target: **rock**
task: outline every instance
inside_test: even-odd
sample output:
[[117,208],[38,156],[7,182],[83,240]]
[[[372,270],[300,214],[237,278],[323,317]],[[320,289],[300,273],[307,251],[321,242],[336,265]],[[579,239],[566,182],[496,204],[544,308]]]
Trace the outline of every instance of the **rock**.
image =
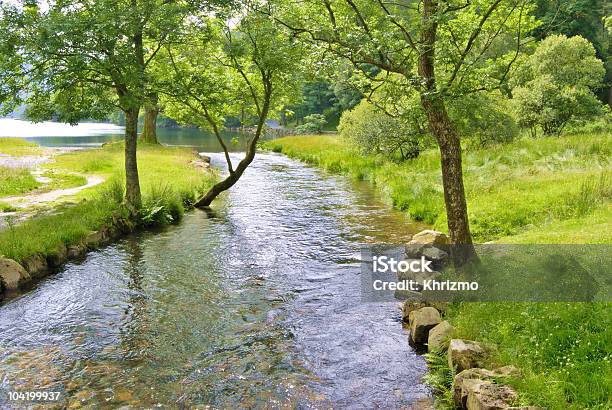
[[429,331],[428,342],[428,351],[441,351],[445,349],[448,345],[451,335],[455,328],[447,321],[443,321],[437,325]]
[[469,379],[464,382],[464,387],[466,395],[466,400],[464,408],[471,410],[498,410],[507,409],[518,397],[515,391],[510,386],[494,384],[493,382],[474,379]]
[[102,231],[93,231],[85,237],[84,242],[85,246],[89,249],[91,250],[96,249],[102,245],[107,241],[107,239]]
[[209,163],[210,163],[211,159],[210,157],[204,154],[200,153],[198,153],[198,155],[204,162]]
[[449,367],[457,369],[457,372],[476,367],[483,367],[486,354],[486,352],[482,345],[477,342],[473,341],[458,339],[451,339],[448,350],[448,361]]
[[78,244],[74,245],[68,246],[67,251],[67,258],[70,259],[78,259],[82,257],[86,254],[87,250],[86,246],[83,244]]
[[38,278],[44,276],[49,270],[46,258],[40,254],[35,254],[21,260],[22,265],[31,276],[31,277]]
[[431,329],[441,322],[440,314],[435,308],[427,306],[411,312],[409,315],[409,320],[411,332],[411,338],[414,344],[423,344],[427,343],[428,336],[430,329]]
[[404,322],[409,322],[409,315],[411,311],[419,309],[423,307],[429,306],[434,308],[441,313],[445,312],[448,304],[447,302],[431,301],[425,300],[420,294],[413,292],[414,295],[418,295],[418,297],[414,296],[403,303],[402,308],[402,318]]
[[465,407],[467,400],[467,391],[464,385],[465,381],[473,379],[493,381],[505,377],[519,377],[521,373],[515,366],[505,366],[497,369],[490,370],[479,368],[473,368],[462,371],[456,375],[453,381],[453,398],[456,405],[461,407]]
[[409,322],[409,316],[411,312],[427,306],[428,306],[426,302],[422,300],[417,300],[411,299],[413,300],[407,300],[403,303],[402,308],[402,318],[404,322]]
[[430,245],[425,244],[415,243],[410,243],[406,245],[406,257],[410,259],[416,259],[421,257],[423,249]]
[[57,268],[64,264],[67,260],[67,252],[68,254],[67,248],[64,244],[60,244],[56,249],[48,254],[46,258],[48,266],[51,268]]
[[449,240],[448,236],[441,232],[432,230],[424,230],[414,235],[409,243],[409,245],[421,244],[438,246],[439,245],[445,246],[449,244]]
[[0,258],[0,288],[2,289],[11,290],[18,289],[19,286],[31,279],[29,273],[18,263],[12,259]]
[[435,268],[439,268],[443,266],[448,261],[449,257],[448,253],[440,249],[433,246],[427,246],[422,249],[421,254],[424,257],[428,260],[432,261]]

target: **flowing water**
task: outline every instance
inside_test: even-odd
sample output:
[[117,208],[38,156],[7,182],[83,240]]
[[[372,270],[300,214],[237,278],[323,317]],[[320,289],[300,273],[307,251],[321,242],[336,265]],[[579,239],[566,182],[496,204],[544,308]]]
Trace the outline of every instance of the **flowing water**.
[[[371,242],[400,243],[421,228],[379,201],[369,186],[330,176],[277,154],[260,154],[238,184],[209,211],[189,211],[181,223],[158,232],[140,233],[88,255],[83,261],[68,264],[61,272],[39,283],[34,289],[0,306],[0,408],[21,408],[6,398],[8,391],[46,390],[62,392],[58,407],[85,405],[95,408],[116,408],[120,406],[178,408],[255,408],[414,408],[431,396],[421,379],[427,369],[423,358],[414,353],[402,328],[398,303],[361,303],[360,294],[359,244]],[[220,154],[213,154],[213,163],[221,161]]]

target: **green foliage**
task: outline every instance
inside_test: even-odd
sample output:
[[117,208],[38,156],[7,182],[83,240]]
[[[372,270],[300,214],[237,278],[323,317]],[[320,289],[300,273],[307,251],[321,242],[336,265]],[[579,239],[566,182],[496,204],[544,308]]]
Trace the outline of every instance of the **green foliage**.
[[363,154],[382,154],[391,158],[397,158],[403,160],[417,157],[425,144],[425,136],[421,130],[414,127],[409,123],[393,117],[378,109],[366,100],[362,100],[356,107],[342,115],[338,130],[343,137],[353,142]]
[[524,375],[521,379],[508,381],[519,391],[521,404],[529,404],[551,409],[610,408],[612,393],[612,358],[610,354],[612,346],[612,304],[608,303],[463,303],[452,307],[447,312],[447,319],[453,323],[457,337],[493,343],[497,348],[494,360],[499,365],[511,364],[520,368]]
[[16,168],[0,166],[0,196],[5,196],[25,193],[35,189],[40,185],[32,175],[27,168]]
[[435,401],[435,409],[455,409],[453,394],[452,384],[456,373],[454,369],[449,367],[446,351],[429,352],[425,355],[428,366],[428,371],[423,380],[430,386],[431,386],[436,394]]
[[308,133],[313,134],[311,133],[320,134],[323,130],[324,126],[327,124],[327,120],[323,114],[315,114],[317,113],[308,115],[304,119],[304,123],[295,128],[299,133]]
[[[612,139],[609,134],[579,134],[562,138],[520,139],[511,143],[466,151],[464,161],[468,202],[472,233],[477,241],[489,241],[532,230],[538,227],[555,227],[561,221],[578,220],[610,205],[609,176],[600,170],[609,168]],[[413,219],[433,224],[437,229],[447,230],[439,165],[439,153],[432,149],[423,151],[418,158],[398,164],[382,156],[363,155],[345,139],[332,136],[307,136],[278,139],[266,143],[266,147],[320,166],[332,172],[348,174],[356,178],[372,181],[396,208],[407,211]],[[607,232],[605,223],[600,216],[597,221],[603,232],[587,236],[598,242],[612,241]],[[561,235],[557,238],[567,239],[568,235]],[[546,240],[556,242],[554,236]],[[567,224],[575,227],[579,222]]]
[[522,75],[518,78],[519,85],[512,90],[519,124],[530,129],[535,133],[536,127],[541,127],[545,135],[559,134],[568,122],[575,119],[588,119],[602,112],[600,104],[593,91],[601,85],[605,71],[602,62],[596,57],[594,48],[588,41],[580,37],[551,36],[542,41],[532,56],[527,60]]
[[146,198],[139,213],[140,223],[145,226],[161,226],[178,222],[181,218],[184,212],[183,204],[179,195],[171,187],[167,185],[158,185],[154,186],[150,193]]

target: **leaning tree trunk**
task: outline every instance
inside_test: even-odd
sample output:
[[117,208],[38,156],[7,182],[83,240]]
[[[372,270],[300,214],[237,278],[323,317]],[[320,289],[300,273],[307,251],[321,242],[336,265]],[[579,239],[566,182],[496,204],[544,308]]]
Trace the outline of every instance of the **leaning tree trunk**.
[[140,107],[127,109],[125,112],[126,121],[125,130],[125,162],[126,188],[124,201],[132,213],[136,213],[141,205],[141,193],[140,189],[136,155],[137,149],[137,141],[138,137],[137,130],[138,116]]
[[[253,160],[255,156],[257,148],[257,143],[263,131],[268,114],[270,105],[271,91],[271,86],[269,86],[264,97],[264,101],[255,133],[247,148],[246,155],[239,163],[235,170],[230,169],[229,174],[226,178],[213,186],[209,190],[201,199],[196,202],[195,206],[199,208],[209,207],[212,202],[218,195],[232,187],[236,183]],[[229,165],[229,154],[225,146],[222,143],[228,163]],[[216,126],[212,125],[215,133],[221,142]]]
[[157,137],[156,130],[156,125],[157,119],[159,112],[159,108],[155,105],[156,106],[145,107],[144,123],[143,128],[140,139],[143,143],[155,144],[159,144]]
[[424,0],[423,5],[421,45],[422,49],[419,56],[418,72],[423,82],[423,87],[421,93],[421,104],[428,120],[429,126],[438,143],[441,156],[441,167],[446,211],[447,215],[449,235],[453,245],[452,254],[455,266],[460,266],[469,261],[477,259],[470,232],[462,171],[462,154],[459,136],[448,114],[442,97],[439,93],[436,85],[434,61],[437,30],[436,16],[437,0]]

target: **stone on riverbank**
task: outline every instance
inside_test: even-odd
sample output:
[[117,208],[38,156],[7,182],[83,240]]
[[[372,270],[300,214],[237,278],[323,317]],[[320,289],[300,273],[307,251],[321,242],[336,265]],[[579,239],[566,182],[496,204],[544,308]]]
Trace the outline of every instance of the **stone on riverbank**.
[[42,255],[37,253],[25,258],[21,261],[22,265],[30,275],[34,278],[39,278],[44,276],[49,270],[46,258]]
[[434,327],[441,322],[440,314],[435,308],[428,306],[412,311],[409,315],[409,319],[411,334],[411,339],[413,343],[421,345],[427,343],[429,331]]
[[21,265],[12,259],[0,258],[0,290],[5,289],[9,290],[18,289],[19,286],[30,280],[30,275]]
[[420,244],[438,246],[444,246],[450,244],[449,239],[447,235],[441,232],[433,230],[424,230],[414,235],[411,239],[408,245],[415,245]]
[[64,244],[60,244],[57,248],[49,253],[46,258],[48,266],[52,268],[58,268],[62,265],[67,261],[67,256],[68,252],[67,248]]
[[468,369],[478,367],[483,367],[486,355],[486,352],[483,346],[479,343],[474,341],[459,339],[451,339],[448,350],[448,363],[450,368],[456,368],[458,372]]
[[515,391],[509,386],[496,384],[490,381],[486,381],[475,379],[467,379],[464,383],[464,389],[466,398],[464,408],[468,410],[499,410],[506,409],[511,406],[513,402],[517,400],[518,397]]
[[416,296],[407,300],[405,300],[402,306],[402,318],[404,322],[409,322],[409,316],[412,311],[428,306],[432,307],[439,311],[441,315],[446,311],[448,303],[446,302],[431,302],[424,299],[421,294],[415,292],[411,293],[418,295],[418,299]]
[[77,259],[81,258],[85,255],[87,251],[87,247],[84,244],[80,243],[75,245],[71,245],[67,247],[67,255],[68,259]]
[[479,380],[494,381],[501,378],[512,377],[516,377],[520,376],[520,371],[514,366],[506,366],[492,370],[477,368],[473,368],[462,371],[455,376],[453,383],[453,398],[456,405],[465,409],[467,401],[467,389],[465,386],[466,381],[471,380]]
[[447,321],[443,321],[437,325],[429,331],[428,342],[428,351],[442,351],[448,346],[451,335],[455,328]]

